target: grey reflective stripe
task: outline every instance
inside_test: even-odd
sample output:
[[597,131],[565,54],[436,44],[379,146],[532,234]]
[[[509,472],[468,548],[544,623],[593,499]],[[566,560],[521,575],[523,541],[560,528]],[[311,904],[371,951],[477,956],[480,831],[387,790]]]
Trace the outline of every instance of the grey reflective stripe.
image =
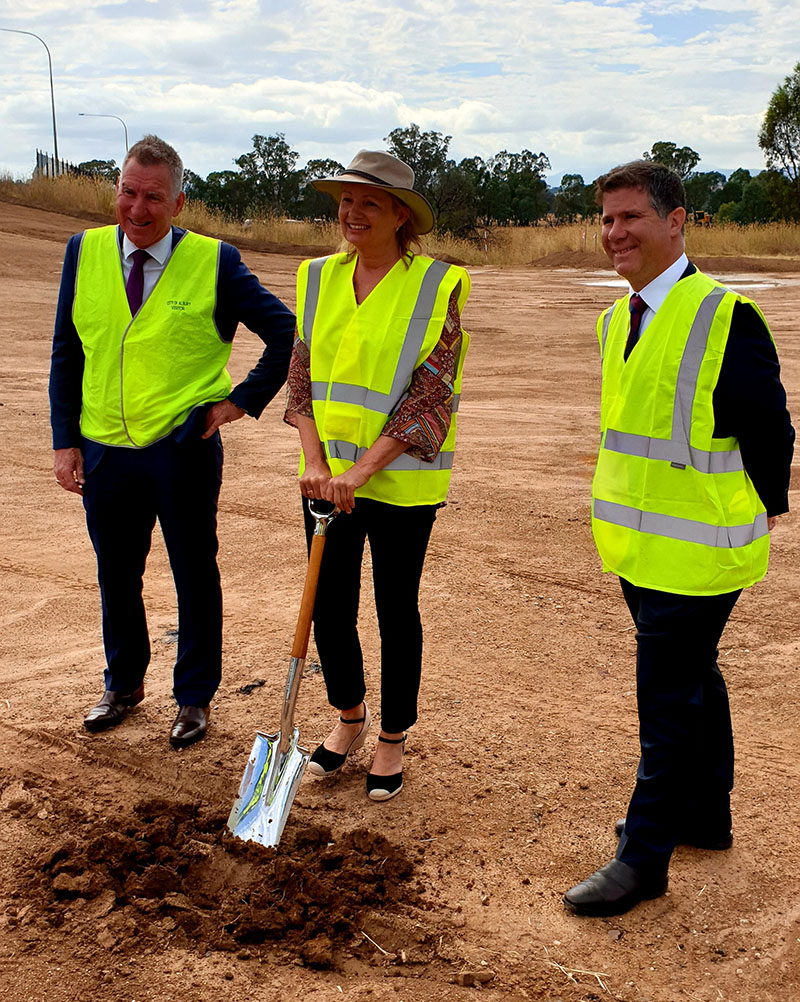
[[330,396],[328,396],[329,384],[321,381],[312,381],[312,400],[330,401],[361,406],[388,415],[393,408],[392,401],[388,394],[380,393],[355,384],[337,383],[330,383]]
[[629,455],[669,462],[684,466],[691,466],[699,472],[706,473],[723,473],[741,471],[744,467],[739,449],[716,452],[703,451],[688,445],[688,454],[686,443],[620,432],[609,429],[606,434],[604,446],[608,450]]
[[[453,464],[453,452],[439,452],[432,463],[424,462],[406,454],[401,455],[381,469],[388,471],[431,471],[447,469],[451,469]],[[326,443],[330,457],[354,463],[366,453],[367,448],[358,446],[354,443],[341,440],[330,440]]]
[[308,267],[307,284],[304,306],[303,319],[303,333],[306,346],[310,348],[313,326],[319,299],[321,273],[327,258],[322,257],[311,261]]
[[[679,466],[689,466],[701,473],[723,473],[742,471],[744,467],[739,449],[719,451],[707,451],[692,447],[690,442],[692,415],[700,369],[705,355],[710,330],[718,308],[729,289],[715,287],[702,301],[691,326],[679,368],[672,417],[671,439],[661,439],[607,429],[604,447],[614,452],[669,462]],[[604,323],[604,342],[608,328]]]
[[418,356],[421,351],[439,288],[450,266],[442,261],[434,260],[425,272],[416,303],[414,307],[396,369],[390,395],[391,407],[395,405],[407,387]]
[[[426,270],[405,336],[389,393],[384,393],[354,384],[316,381],[312,382],[312,399],[356,405],[388,416],[395,410],[407,388],[418,357],[423,345],[439,289],[450,266],[440,261],[433,261]],[[315,259],[310,263],[303,324],[306,343],[310,347],[311,329],[313,325],[313,315],[309,312],[312,299],[315,315],[319,296],[319,275],[326,259]],[[317,276],[312,290],[312,268]]]
[[596,519],[645,533],[720,548],[736,548],[745,546],[768,533],[767,516],[765,512],[758,514],[752,524],[733,526],[715,526],[707,523],[674,516],[643,511],[626,505],[595,499],[593,506],[593,514]]
[[454,393],[452,400],[452,413],[454,414],[458,411],[460,403],[460,393]]
[[685,443],[687,459],[687,466],[691,461],[689,454],[689,448],[692,414],[700,369],[705,353],[710,331],[716,312],[728,290],[723,288],[714,288],[703,300],[694,318],[685,347],[678,374],[672,429],[672,441]]
[[610,308],[606,313],[603,320],[602,333],[601,356],[601,361],[604,356],[606,343],[606,342],[613,313],[615,312],[613,308]]

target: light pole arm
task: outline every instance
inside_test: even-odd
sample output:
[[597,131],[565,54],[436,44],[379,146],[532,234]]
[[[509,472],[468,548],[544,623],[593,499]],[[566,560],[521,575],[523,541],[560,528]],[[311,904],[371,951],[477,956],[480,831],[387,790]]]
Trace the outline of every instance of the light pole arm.
[[47,53],[49,68],[49,74],[51,98],[53,132],[54,146],[54,155],[56,162],[56,173],[58,173],[58,151],[56,121],[56,115],[54,97],[54,90],[52,64],[51,53],[45,41],[38,35],[33,32],[7,28],[0,28],[3,31],[22,34],[29,35],[39,40],[43,45]]
[[124,130],[126,154],[128,150],[128,133],[126,124],[121,117],[111,114],[88,113],[78,112],[79,117],[104,117],[116,119],[118,121],[122,124]]

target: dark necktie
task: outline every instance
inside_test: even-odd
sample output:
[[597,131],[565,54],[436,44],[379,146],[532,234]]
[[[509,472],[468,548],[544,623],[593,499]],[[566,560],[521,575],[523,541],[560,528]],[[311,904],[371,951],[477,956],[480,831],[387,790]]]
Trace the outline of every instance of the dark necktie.
[[150,256],[146,250],[138,249],[132,254],[132,267],[126,285],[126,291],[130,309],[132,316],[137,313],[142,303],[144,287],[144,274],[143,269],[144,263]]
[[635,293],[630,296],[629,304],[630,318],[630,330],[624,352],[624,360],[627,360],[632,349],[639,339],[639,333],[642,316],[648,307],[644,300],[637,294]]

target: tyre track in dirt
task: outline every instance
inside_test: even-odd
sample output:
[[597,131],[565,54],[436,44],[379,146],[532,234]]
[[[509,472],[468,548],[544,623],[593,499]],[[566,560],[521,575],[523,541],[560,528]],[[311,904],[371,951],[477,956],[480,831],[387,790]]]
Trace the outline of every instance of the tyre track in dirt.
[[[13,760],[4,767],[12,774],[26,774],[46,782],[49,789],[54,784],[69,787],[71,768],[64,755],[68,755],[74,765],[81,764],[94,770],[101,768],[118,777],[121,785],[127,785],[133,780],[144,789],[156,789],[189,799],[196,798],[198,793],[196,778],[181,779],[178,767],[171,767],[163,751],[157,757],[158,768],[143,763],[143,752],[132,750],[118,744],[107,750],[100,748],[97,742],[87,738],[86,742],[67,737],[50,730],[0,721],[0,740],[11,739],[17,751]],[[53,768],[52,755],[54,751],[59,752],[57,769]]]

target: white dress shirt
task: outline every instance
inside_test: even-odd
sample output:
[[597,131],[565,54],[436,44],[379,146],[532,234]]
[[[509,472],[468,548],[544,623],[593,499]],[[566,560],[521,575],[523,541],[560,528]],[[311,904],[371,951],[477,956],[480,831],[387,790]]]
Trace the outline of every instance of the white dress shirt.
[[[652,318],[656,314],[674,285],[675,285],[689,264],[687,256],[684,252],[679,258],[646,286],[638,292],[648,307],[642,315],[639,330],[640,337]],[[629,290],[629,298],[634,292],[631,286]]]
[[[145,249],[150,257],[143,263],[143,273],[144,285],[142,302],[146,301],[162,274],[172,252],[172,229],[159,241]],[[138,248],[124,234],[122,246],[122,259],[123,275],[126,285],[133,265],[132,256]]]

